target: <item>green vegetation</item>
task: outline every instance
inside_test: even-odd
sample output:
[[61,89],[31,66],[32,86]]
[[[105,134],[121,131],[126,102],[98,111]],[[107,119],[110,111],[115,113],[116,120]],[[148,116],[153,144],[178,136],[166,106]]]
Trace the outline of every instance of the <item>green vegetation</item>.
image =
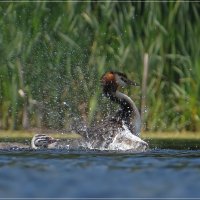
[[[140,82],[142,81],[144,53],[149,55],[146,103],[146,111],[144,115],[144,129],[151,131],[200,131],[200,125],[200,9],[200,4],[188,2],[135,2],[123,3],[107,1],[105,2],[68,2],[62,3],[40,2],[0,3],[0,125],[1,129],[23,129],[31,127],[42,127],[58,129],[67,129],[79,120],[89,123],[98,119],[112,111],[113,107],[101,94],[99,79],[104,72],[111,69],[127,73],[130,78]],[[141,88],[124,91],[134,99],[139,107],[141,100]]]

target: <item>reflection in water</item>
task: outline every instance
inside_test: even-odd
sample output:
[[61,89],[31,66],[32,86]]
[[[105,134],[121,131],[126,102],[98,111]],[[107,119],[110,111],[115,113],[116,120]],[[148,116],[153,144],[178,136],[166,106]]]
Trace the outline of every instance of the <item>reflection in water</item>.
[[0,191],[1,197],[36,197],[40,198],[57,197],[83,197],[87,198],[96,197],[144,197],[200,197],[199,187],[200,173],[200,151],[154,150],[141,153],[122,152],[78,151],[57,150],[39,151],[27,149],[23,149],[16,151],[0,150]]

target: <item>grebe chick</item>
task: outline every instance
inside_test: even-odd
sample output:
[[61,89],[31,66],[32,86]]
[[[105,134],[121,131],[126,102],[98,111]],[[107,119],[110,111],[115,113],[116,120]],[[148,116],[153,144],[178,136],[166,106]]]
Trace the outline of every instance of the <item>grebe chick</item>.
[[[139,137],[141,126],[141,121],[139,112],[135,104],[130,97],[118,91],[118,87],[123,87],[129,85],[135,86],[139,86],[138,84],[128,79],[126,75],[122,73],[118,72],[109,71],[104,74],[101,79],[101,84],[103,88],[103,94],[113,102],[119,104],[120,108],[113,116],[107,118],[100,123],[95,125],[87,130],[87,139],[93,148],[107,149],[112,150],[112,149],[117,150],[116,148],[120,150],[125,150],[132,149],[136,150],[141,148],[143,150],[147,149],[148,144],[140,139]],[[115,145],[117,142],[117,147]],[[119,147],[121,143],[121,148]]]
[[58,139],[54,139],[53,137],[43,134],[38,134],[34,135],[31,141],[31,148],[36,149],[45,149],[45,148],[47,149],[56,148],[57,144],[58,140],[59,141]]

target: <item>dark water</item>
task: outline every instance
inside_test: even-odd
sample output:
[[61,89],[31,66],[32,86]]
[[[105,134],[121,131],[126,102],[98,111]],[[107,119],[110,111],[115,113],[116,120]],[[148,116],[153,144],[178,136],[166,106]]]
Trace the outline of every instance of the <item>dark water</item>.
[[127,153],[95,152],[73,151],[62,150],[58,151],[33,151],[23,150],[13,151],[0,150],[0,198],[24,198],[28,197],[39,198],[81,198],[108,198],[112,197],[125,198],[136,197],[143,198],[153,198],[157,197],[168,198],[193,198],[200,197],[200,150],[153,150],[143,153]]

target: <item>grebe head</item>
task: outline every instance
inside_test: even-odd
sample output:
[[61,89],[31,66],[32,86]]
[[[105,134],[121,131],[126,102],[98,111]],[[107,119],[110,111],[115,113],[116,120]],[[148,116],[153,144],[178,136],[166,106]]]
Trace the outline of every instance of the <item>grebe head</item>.
[[116,72],[115,74],[116,82],[118,85],[124,87],[128,85],[137,86],[139,86],[139,84],[135,82],[128,79],[127,75],[119,72]]
[[54,139],[53,137],[43,134],[38,134],[34,135],[34,136],[31,141],[31,147],[34,149],[40,149],[49,148],[49,147],[54,145],[58,142],[56,141],[60,141],[58,139]]
[[101,83],[103,87],[105,87],[112,86],[110,87],[114,90],[116,90],[118,86],[124,87],[128,85],[138,86],[140,85],[133,81],[132,81],[127,78],[126,74],[122,74],[124,73],[118,72],[109,71],[105,73],[101,78]]

